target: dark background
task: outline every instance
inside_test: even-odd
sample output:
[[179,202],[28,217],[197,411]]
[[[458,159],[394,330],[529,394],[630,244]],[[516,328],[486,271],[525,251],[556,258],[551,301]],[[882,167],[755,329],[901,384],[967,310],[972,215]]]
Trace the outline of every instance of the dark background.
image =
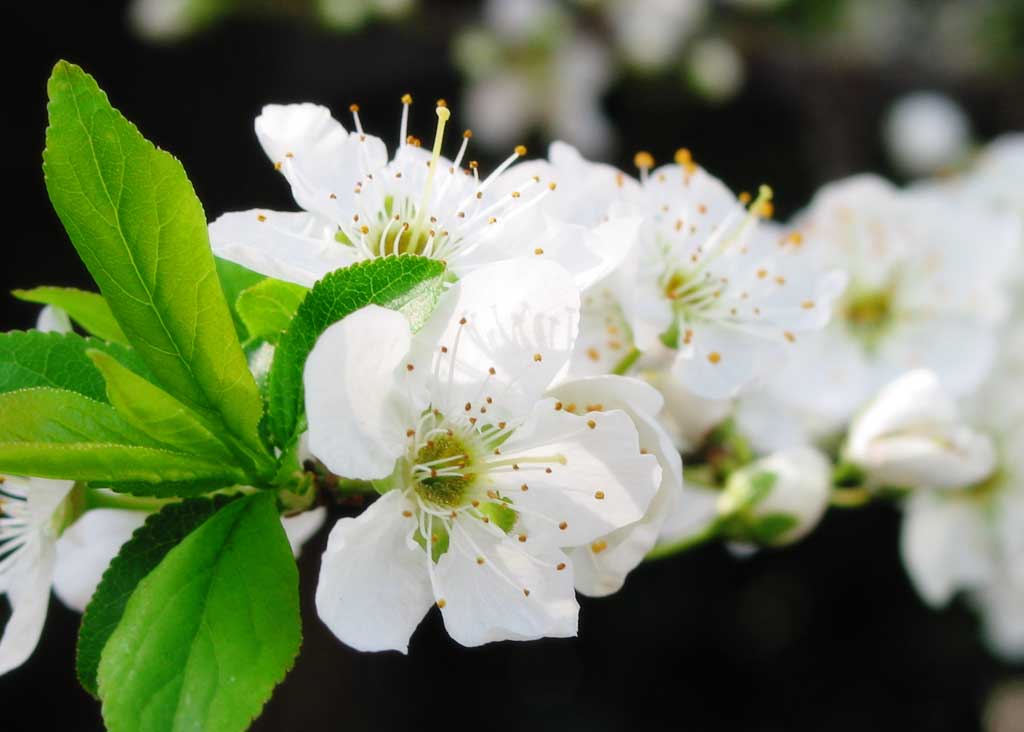
[[[301,563],[305,634],[302,656],[253,729],[287,731],[388,729],[473,724],[483,729],[584,730],[980,730],[989,693],[1020,671],[991,658],[980,643],[976,621],[962,605],[932,613],[917,599],[899,562],[897,512],[886,506],[830,514],[815,534],[795,548],[739,561],[717,546],[637,569],[619,595],[599,601],[583,600],[579,639],[463,649],[450,641],[434,611],[413,637],[409,655],[356,653],[339,644],[317,620],[312,601],[325,530],[307,546]],[[136,41],[124,22],[123,3],[19,2],[5,9],[0,166],[4,174],[0,291],[43,284],[92,286],[48,202],[40,166],[46,120],[45,83],[53,63],[62,57],[83,65],[148,137],[181,158],[209,215],[251,207],[293,208],[286,188],[266,162],[252,133],[252,120],[266,102],[313,101],[331,105],[347,125],[347,104],[359,101],[365,127],[390,142],[397,135],[401,93],[409,91],[422,102],[445,96],[458,119],[460,82],[449,62],[449,28],[465,4],[433,3],[404,25],[371,27],[356,35],[338,35],[288,20],[233,21],[171,48]],[[1024,126],[1021,81],[956,78],[934,73],[927,65],[841,66],[804,57],[796,48],[772,47],[750,64],[748,85],[736,100],[713,107],[678,93],[673,81],[658,77],[618,84],[604,102],[623,138],[617,162],[625,167],[638,147],[665,161],[682,144],[736,190],[771,182],[780,214],[791,214],[827,179],[866,169],[888,173],[877,130],[886,105],[899,94],[923,86],[945,90],[965,105],[980,139]],[[5,730],[100,730],[99,707],[76,683],[73,664],[78,617],[53,600],[43,640],[29,663],[0,679],[0,727]],[[31,327],[38,308],[5,297],[0,305],[0,327]],[[432,104],[413,106],[413,129],[426,140],[431,132]],[[544,140],[526,140],[539,153]]]

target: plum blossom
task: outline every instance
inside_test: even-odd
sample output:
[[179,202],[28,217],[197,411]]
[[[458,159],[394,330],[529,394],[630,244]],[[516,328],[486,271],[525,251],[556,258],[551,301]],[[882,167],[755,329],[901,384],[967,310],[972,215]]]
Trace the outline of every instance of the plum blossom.
[[668,520],[677,514],[690,512],[689,493],[683,485],[681,457],[657,419],[662,407],[662,398],[655,389],[638,379],[601,375],[561,383],[549,391],[549,395],[559,399],[565,411],[571,414],[587,415],[619,409],[631,418],[637,429],[641,452],[655,456],[661,469],[661,482],[644,515],[636,521],[617,529],[585,546],[569,549],[576,587],[581,593],[591,596],[609,595],[621,589],[626,577],[655,545]]
[[654,455],[641,453],[637,429],[627,413],[616,409],[575,414],[544,391],[567,362],[576,337],[580,298],[564,269],[550,262],[498,263],[466,275],[445,294],[429,324],[413,336],[403,315],[371,305],[347,317],[324,332],[307,361],[305,376],[310,451],[336,474],[376,481],[386,493],[357,518],[340,520],[331,532],[317,591],[317,608],[322,619],[344,643],[361,650],[407,650],[408,639],[432,603],[438,605],[450,636],[469,647],[497,640],[575,635],[578,611],[571,560],[564,550],[590,546],[622,527],[641,520],[658,490],[662,472]]
[[931,371],[917,370],[908,373],[885,387],[874,400],[852,423],[844,456],[863,470],[871,484],[892,487],[923,488],[958,488],[984,480],[993,470],[996,460],[995,449],[990,439],[965,425],[954,402],[942,389],[937,378]]
[[547,227],[545,218],[526,215],[557,187],[557,181],[534,176],[518,180],[517,187],[498,186],[505,172],[527,151],[521,145],[486,178],[480,178],[476,162],[464,160],[471,134],[467,129],[453,161],[440,156],[444,132],[450,113],[442,100],[436,109],[438,120],[432,151],[421,149],[419,141],[407,133],[411,96],[404,96],[398,148],[390,161],[384,141],[364,132],[356,105],[352,106],[355,131],[348,131],[323,107],[311,104],[268,105],[256,120],[256,133],[265,152],[290,185],[294,199],[304,211],[284,213],[261,209],[225,214],[210,225],[211,246],[217,255],[269,276],[309,287],[330,272],[361,260],[412,253],[444,261],[457,277],[484,264],[505,259],[542,257],[563,263],[584,284],[608,270],[599,255],[565,231]]
[[8,476],[0,478],[0,591],[6,595],[13,611],[0,639],[0,674],[6,673],[24,663],[36,647],[43,629],[55,568],[57,540],[69,509],[66,500],[74,485],[73,481]]
[[654,163],[646,153],[637,155],[638,166],[644,171],[640,204],[645,218],[636,250],[619,271],[618,298],[638,348],[644,352],[661,343],[677,351],[671,372],[681,385],[705,399],[729,398],[762,377],[781,362],[803,332],[821,329],[828,321],[833,301],[842,291],[846,281],[842,272],[816,269],[799,231],[777,233],[758,226],[758,220],[770,212],[771,191],[765,186],[748,208],[721,183],[691,161],[688,150],[679,150],[675,162],[647,173]]
[[738,410],[741,423],[765,422],[764,416],[775,413],[786,426],[766,436],[770,448],[778,448],[780,436],[787,435],[790,444],[821,438],[839,430],[867,400],[886,384],[911,369],[930,369],[953,398],[971,393],[989,374],[995,357],[997,329],[1009,314],[1008,286],[1013,270],[1010,264],[1019,244],[1019,223],[1011,216],[972,204],[964,197],[953,200],[935,188],[901,192],[875,176],[862,175],[827,185],[818,192],[808,209],[795,220],[800,230],[823,245],[814,249],[823,267],[838,267],[849,273],[849,286],[836,304],[831,325],[820,333],[800,340],[786,366]]
[[810,447],[798,447],[777,452],[748,464],[732,474],[719,498],[717,507],[719,515],[739,522],[740,528],[733,528],[732,533],[739,532],[734,538],[770,546],[778,546],[794,543],[808,534],[820,521],[828,506],[831,489],[831,472],[829,460],[819,451]]

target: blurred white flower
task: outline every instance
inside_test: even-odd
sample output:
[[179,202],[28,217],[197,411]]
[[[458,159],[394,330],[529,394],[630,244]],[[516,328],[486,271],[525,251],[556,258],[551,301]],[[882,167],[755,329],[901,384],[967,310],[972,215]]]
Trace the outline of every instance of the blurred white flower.
[[465,94],[470,123],[483,145],[498,148],[513,144],[534,128],[540,128],[547,137],[565,140],[590,154],[605,152],[612,143],[611,126],[600,105],[600,99],[612,81],[612,65],[607,49],[593,37],[570,29],[554,43],[529,44],[514,53],[492,40],[492,49],[488,50],[480,33],[467,32],[457,42],[460,65],[469,79]]
[[958,488],[982,481],[993,472],[996,462],[995,448],[989,438],[970,429],[964,422],[952,398],[947,395],[935,375],[930,371],[918,370],[907,373],[886,386],[871,403],[853,422],[845,448],[845,458],[865,471],[868,480],[872,485],[903,488]]
[[943,388],[955,398],[972,392],[992,370],[998,327],[1008,317],[1008,289],[1019,244],[1018,221],[1012,216],[972,204],[963,197],[951,200],[944,191],[934,189],[901,192],[874,176],[858,176],[825,186],[795,223],[809,241],[817,241],[812,253],[822,259],[817,268],[835,267],[849,273],[850,284],[836,304],[831,324],[822,332],[797,343],[786,367],[767,384],[756,411],[779,410],[806,439],[823,437],[841,428],[878,389],[907,371],[924,367],[934,372]]
[[956,181],[963,193],[970,199],[1003,211],[1010,211],[1024,216],[1024,191],[1019,183],[1020,171],[1024,169],[1024,133],[1011,133],[997,138],[985,147],[967,173]]
[[742,527],[739,534],[731,538],[769,546],[781,546],[795,542],[807,535],[818,524],[828,507],[832,483],[830,462],[823,454],[810,447],[799,447],[778,452],[750,463],[732,474],[718,499],[717,510],[720,516],[738,519]]
[[657,70],[673,61],[687,39],[694,34],[703,23],[708,12],[708,3],[704,0],[607,0],[606,14],[617,45],[628,63],[645,71]]
[[965,112],[955,101],[943,94],[922,91],[906,95],[895,101],[888,110],[884,123],[883,136],[890,157],[898,168],[906,174],[917,176],[934,174],[954,166],[966,156],[970,142],[970,124]]
[[694,43],[689,53],[685,70],[686,77],[699,94],[713,101],[722,101],[730,98],[738,92],[743,83],[745,75],[744,61],[736,47],[725,39],[716,37],[703,39]]

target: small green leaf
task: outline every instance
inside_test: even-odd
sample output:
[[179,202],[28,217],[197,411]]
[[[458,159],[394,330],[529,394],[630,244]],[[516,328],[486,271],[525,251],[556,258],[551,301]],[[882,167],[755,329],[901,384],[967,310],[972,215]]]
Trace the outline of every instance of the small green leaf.
[[45,182],[52,202],[71,239],[104,296],[122,330],[166,391],[193,409],[220,419],[254,451],[264,450],[258,431],[263,404],[243,354],[219,281],[209,245],[206,216],[179,161],[155,147],[113,107],[92,78],[76,66],[62,61],[55,66],[49,84],[49,120],[44,157]]
[[215,267],[234,322],[239,340],[243,342],[248,340],[249,336],[244,324],[239,317],[235,305],[239,294],[244,290],[266,279],[265,277],[231,261],[215,257]]
[[329,326],[362,307],[372,304],[399,310],[408,317],[415,331],[428,319],[442,292],[444,265],[438,261],[416,256],[403,255],[362,262],[329,274],[314,286],[299,308],[291,325],[279,342],[269,376],[270,431],[279,447],[288,445],[294,436],[303,407],[303,371],[306,359],[320,336]]
[[51,387],[73,391],[95,400],[106,401],[103,377],[85,353],[92,348],[108,354],[137,374],[146,375],[147,369],[134,352],[116,344],[84,338],[75,334],[45,333],[34,331],[11,331],[0,335],[0,393],[35,387]]
[[103,375],[106,382],[106,391],[110,402],[123,419],[157,442],[177,448],[192,454],[225,461],[230,464],[236,462],[235,457],[194,412],[152,383],[133,373],[107,354],[91,349],[87,354]]
[[88,333],[104,340],[128,345],[128,340],[118,324],[105,300],[100,294],[72,288],[46,286],[27,290],[14,290],[12,294],[22,300],[61,308]]
[[763,515],[752,521],[749,527],[749,536],[758,543],[764,545],[772,545],[781,537],[795,527],[799,522],[795,516],[779,513]]
[[51,478],[91,481],[138,481],[155,484],[150,495],[163,495],[159,483],[163,481],[189,481],[218,478],[228,485],[244,482],[246,474],[230,463],[189,453],[157,442],[122,419],[113,407],[74,392],[48,388],[32,388],[0,394],[0,472]]
[[298,285],[268,278],[241,292],[236,301],[237,313],[244,324],[250,339],[261,339],[276,346],[282,334],[288,329],[298,308],[310,290]]
[[240,731],[246,729],[292,664],[301,643],[297,570],[271,494],[262,492],[229,503],[168,552],[156,568],[138,584],[101,655],[98,678],[104,720],[110,732],[154,732],[194,730]]
[[76,662],[78,678],[85,689],[94,696],[98,695],[97,672],[103,648],[119,623],[127,603],[137,584],[153,570],[170,550],[233,498],[218,495],[215,499],[199,498],[168,505],[159,512],[148,517],[146,521],[121,548],[105,572],[86,610],[79,631]]

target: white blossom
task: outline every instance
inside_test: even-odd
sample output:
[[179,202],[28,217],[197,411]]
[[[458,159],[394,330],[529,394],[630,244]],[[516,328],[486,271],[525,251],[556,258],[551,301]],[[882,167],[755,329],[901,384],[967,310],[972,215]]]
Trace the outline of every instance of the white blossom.
[[922,368],[933,370],[943,388],[955,398],[972,392],[990,373],[996,350],[996,329],[1007,317],[1011,262],[1019,243],[1017,220],[961,199],[953,201],[937,190],[899,191],[881,179],[861,175],[824,187],[795,224],[808,238],[819,242],[813,253],[824,260],[817,266],[840,268],[849,274],[849,285],[835,306],[832,322],[822,333],[799,340],[786,366],[771,379],[757,399],[756,412],[775,411],[794,424],[792,432],[805,440],[824,437],[840,429],[880,388],[907,371]]
[[779,546],[796,542],[816,527],[828,507],[831,488],[831,475],[830,464],[826,457],[814,448],[802,447],[778,452],[750,463],[732,474],[718,500],[717,509],[721,517],[739,516],[747,526],[749,536],[739,538],[773,546]]
[[66,499],[74,485],[74,481],[5,476],[0,483],[0,593],[6,594],[12,613],[0,638],[0,675],[23,664],[35,648],[41,635],[46,616],[56,557],[56,543],[66,516]]
[[934,92],[917,91],[897,99],[888,110],[883,129],[883,135],[890,157],[903,172],[912,175],[930,175],[952,167],[966,156],[970,140],[970,123],[962,107],[946,95]]
[[881,486],[911,488],[958,488],[979,482],[990,475],[996,464],[995,448],[989,438],[973,430],[964,423],[955,403],[943,390],[936,376],[931,371],[917,370],[908,373],[886,386],[852,424],[845,450],[845,458],[864,470],[870,483]]
[[625,412],[614,410],[576,416],[543,393],[570,357],[579,318],[579,296],[562,267],[540,261],[498,263],[465,276],[446,293],[430,322],[414,336],[402,314],[372,306],[359,310],[325,331],[307,361],[305,377],[310,449],[332,472],[354,478],[384,480],[389,490],[358,518],[341,520],[332,531],[322,566],[316,602],[320,616],[342,641],[360,650],[406,650],[409,637],[431,604],[439,606],[450,636],[468,647],[496,640],[575,635],[578,609],[573,592],[573,572],[565,548],[585,546],[643,517],[659,485],[661,470],[655,457],[640,452],[636,427]]
[[554,180],[529,177],[513,190],[497,185],[507,169],[527,152],[521,145],[488,177],[481,179],[474,161],[463,168],[470,132],[466,131],[454,161],[440,155],[449,109],[437,106],[438,123],[432,152],[424,151],[406,129],[411,97],[405,95],[398,150],[390,161],[383,140],[364,133],[356,105],[352,105],[355,131],[347,131],[326,108],[312,104],[268,105],[256,121],[256,133],[266,153],[288,182],[301,212],[285,213],[259,209],[223,215],[210,225],[211,245],[217,255],[269,276],[309,287],[330,272],[362,260],[411,253],[443,260],[458,277],[491,261],[541,257],[562,263],[584,284],[608,269],[598,256],[562,230],[549,226],[546,218],[529,215],[540,201],[558,187]]
[[[770,190],[765,186],[748,210],[722,183],[694,164],[685,150],[678,151],[676,164],[664,166],[643,177],[640,203],[645,217],[635,254],[622,265],[619,281],[619,300],[640,351],[652,350],[660,341],[677,350],[671,373],[683,386],[699,396],[710,399],[728,398],[761,378],[780,363],[803,332],[821,329],[828,321],[833,300],[841,293],[846,280],[841,272],[815,269],[799,232],[780,233],[758,227],[758,220],[770,210]],[[637,161],[645,172],[653,163],[643,153]]]
[[681,456],[658,421],[663,402],[657,391],[638,379],[602,375],[561,383],[548,392],[563,404],[563,410],[573,414],[587,415],[619,409],[629,416],[635,425],[639,436],[640,452],[655,456],[661,469],[661,482],[644,515],[638,520],[600,537],[589,544],[567,550],[572,563],[576,588],[585,595],[602,596],[611,594],[621,589],[626,577],[655,545],[669,517],[693,510],[684,492]]

